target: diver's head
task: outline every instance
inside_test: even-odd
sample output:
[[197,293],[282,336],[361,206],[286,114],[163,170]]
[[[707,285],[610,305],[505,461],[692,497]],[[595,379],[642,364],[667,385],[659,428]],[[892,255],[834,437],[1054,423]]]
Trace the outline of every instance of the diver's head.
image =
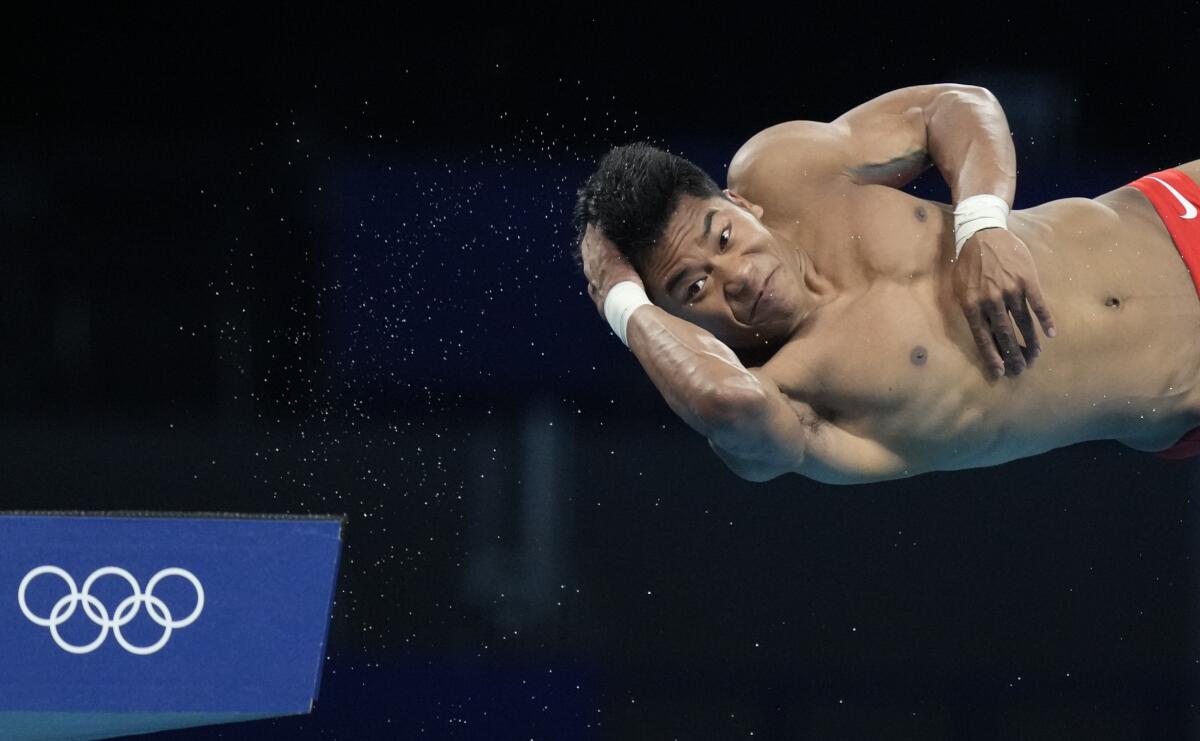
[[705,172],[687,160],[642,143],[612,149],[579,192],[574,216],[581,235],[588,222],[596,225],[632,263],[642,277],[648,296],[656,305],[707,330],[734,349],[758,349],[788,338],[816,304],[804,279],[811,262],[762,223],[763,209],[732,191],[722,191]]

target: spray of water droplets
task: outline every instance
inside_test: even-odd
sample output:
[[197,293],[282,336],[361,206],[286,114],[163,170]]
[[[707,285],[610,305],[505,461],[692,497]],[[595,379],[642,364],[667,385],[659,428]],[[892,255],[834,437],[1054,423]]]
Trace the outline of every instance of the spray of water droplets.
[[[641,137],[636,123],[619,124],[618,117],[638,118],[608,100],[590,122],[564,119],[547,110],[534,115],[499,114],[502,136],[470,149],[428,147],[404,121],[374,117],[369,99],[334,111],[299,105],[263,127],[249,144],[227,196],[204,194],[230,213],[226,273],[210,287],[224,319],[215,330],[231,380],[227,394],[254,428],[253,485],[268,492],[280,513],[345,513],[348,531],[334,628],[352,633],[365,654],[382,649],[435,649],[455,617],[454,590],[445,583],[464,562],[464,455],[473,423],[527,398],[548,395],[570,413],[579,413],[575,393],[594,393],[598,337],[610,341],[591,304],[574,254],[576,237],[571,221],[575,190],[605,147]],[[568,80],[562,89],[589,100]]]

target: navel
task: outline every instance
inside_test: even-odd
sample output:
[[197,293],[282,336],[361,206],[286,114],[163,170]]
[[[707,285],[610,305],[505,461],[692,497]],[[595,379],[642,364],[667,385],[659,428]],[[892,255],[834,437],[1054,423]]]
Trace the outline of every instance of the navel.
[[911,350],[910,357],[911,363],[915,366],[921,366],[925,364],[928,358],[928,350],[923,346],[918,345]]
[[1120,309],[1122,303],[1120,299],[1116,297],[1111,296],[1106,299],[1105,304],[1106,307],[1116,310]]
[[914,213],[918,221],[925,222],[927,218],[927,214],[926,209],[922,206],[916,206]]

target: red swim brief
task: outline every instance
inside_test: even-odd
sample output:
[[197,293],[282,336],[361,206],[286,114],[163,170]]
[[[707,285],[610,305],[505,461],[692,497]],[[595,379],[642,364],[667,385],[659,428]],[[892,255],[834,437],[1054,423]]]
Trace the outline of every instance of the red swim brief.
[[[1200,187],[1188,177],[1178,170],[1170,169],[1145,176],[1129,184],[1140,191],[1150,200],[1169,232],[1188,269],[1200,296]],[[1161,458],[1180,459],[1200,455],[1200,428],[1196,428],[1186,434],[1173,446],[1156,454]]]

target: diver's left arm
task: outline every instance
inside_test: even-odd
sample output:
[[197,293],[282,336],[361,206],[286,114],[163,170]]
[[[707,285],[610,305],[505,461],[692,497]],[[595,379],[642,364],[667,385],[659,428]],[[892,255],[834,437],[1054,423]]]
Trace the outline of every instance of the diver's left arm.
[[[984,88],[950,83],[909,87],[889,92],[855,107],[830,123],[796,120],[765,129],[747,142],[732,159],[729,170],[729,187],[768,209],[771,193],[781,185],[822,188],[829,178],[847,177],[859,185],[884,185],[900,188],[934,164],[949,186],[956,207],[972,196],[989,195],[1001,200],[1004,211],[1011,205],[1016,185],[1015,152],[1006,117],[997,99]],[[1036,266],[1025,243],[1005,228],[979,229],[963,244],[953,272],[954,291],[984,360],[994,374],[1019,373],[1041,350],[1034,324],[1035,315],[1047,336],[1054,336],[1053,318],[1042,296]],[[1024,353],[1017,341],[1017,328],[1026,343]],[[759,193],[743,192],[758,185]]]
[[[851,131],[852,140],[868,148],[873,127],[886,126],[892,110],[919,111],[909,114],[916,134],[913,148],[927,154],[950,188],[958,226],[964,215],[963,201],[978,195],[999,197],[1006,208],[1012,205],[1016,182],[1015,150],[1006,116],[994,95],[985,88],[954,85],[932,85],[901,89],[855,108],[833,122],[844,121]],[[982,228],[960,244],[953,277],[954,290],[981,353],[996,375],[1003,375],[1006,367],[1018,375],[1040,352],[1040,344],[1027,303],[1049,337],[1054,335],[1054,321],[1043,299],[1033,258],[1024,242],[1005,228]],[[875,177],[896,177],[886,168],[874,174],[869,165],[851,171],[860,181],[869,182]],[[1017,342],[1008,318],[1010,311],[1025,342],[1023,353]]]

